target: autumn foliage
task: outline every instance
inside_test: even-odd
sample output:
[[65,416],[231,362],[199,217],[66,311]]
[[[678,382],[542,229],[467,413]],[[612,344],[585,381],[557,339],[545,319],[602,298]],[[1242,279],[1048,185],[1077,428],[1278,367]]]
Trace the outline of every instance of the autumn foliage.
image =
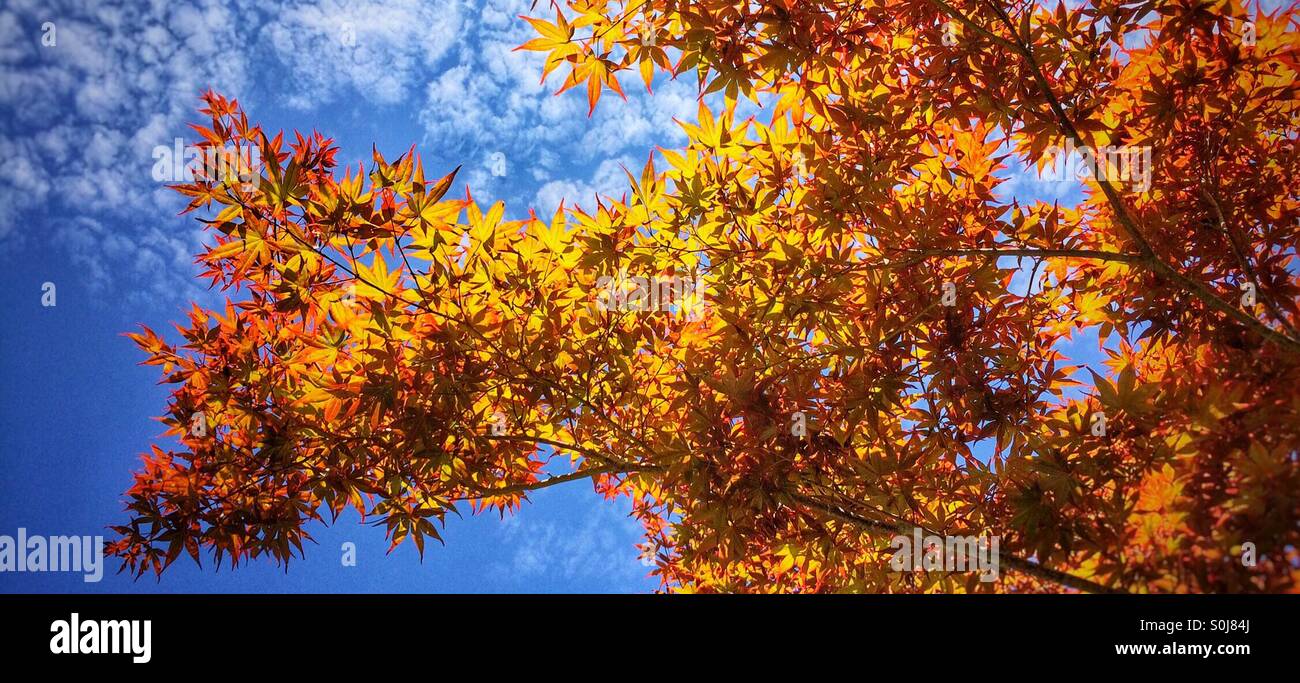
[[[551,81],[585,91],[590,106],[636,79],[697,78],[702,102],[685,148],[659,150],[642,169],[630,169],[626,195],[519,221],[504,220],[505,208],[447,194],[456,173],[427,175],[416,151],[342,168],[327,137],[267,135],[233,101],[208,93],[201,145],[256,149],[266,165],[252,184],[215,172],[178,187],[216,238],[197,262],[232,297],[223,310],[193,309],[175,344],[147,329],[132,336],[175,389],[163,421],[182,446],[146,453],[114,551],[134,572],[160,571],[182,554],[238,563],[267,556],[284,563],[303,549],[310,523],[352,507],[423,552],[456,507],[513,511],[535,490],[581,479],[608,497],[628,496],[666,591],[1292,591],[1300,584],[1300,258],[1300,89],[1296,7],[1271,16],[1231,1],[1095,1],[1083,7],[988,0],[633,0],[570,0],[529,17]],[[1064,146],[1151,148],[1151,186],[1142,192],[1097,170],[1076,207],[1004,199],[997,190],[1021,159],[1040,166]],[[936,534],[994,534],[1001,538],[1002,580],[983,584],[971,573],[891,572],[889,538],[917,527]],[[706,301],[698,310],[619,310],[597,304],[599,278],[700,276]],[[1085,371],[1076,358],[1087,346],[1106,359]],[[1246,542],[1259,549],[1255,567],[1240,561]]]

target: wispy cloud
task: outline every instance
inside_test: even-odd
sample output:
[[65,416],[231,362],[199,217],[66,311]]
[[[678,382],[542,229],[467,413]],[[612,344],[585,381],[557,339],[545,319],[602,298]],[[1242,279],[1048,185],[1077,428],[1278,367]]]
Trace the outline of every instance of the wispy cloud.
[[[591,189],[606,191],[600,182],[606,175],[604,162],[639,156],[638,169],[652,146],[681,143],[686,139],[672,119],[694,117],[697,105],[695,83],[659,78],[653,95],[648,94],[637,76],[624,80],[626,102],[608,93],[589,119],[586,100],[580,91],[554,95],[563,75],[559,69],[545,84],[540,83],[544,54],[514,49],[534,36],[533,30],[515,16],[528,13],[529,0],[489,0],[465,25],[465,38],[457,53],[454,65],[429,82],[420,118],[430,146],[478,163],[467,166],[465,177],[480,198],[513,200],[525,204],[511,209],[520,212],[536,199],[539,211],[552,211],[560,198],[589,201]],[[504,175],[492,173],[492,164],[504,157],[509,171]]]
[[[214,0],[183,6],[163,3],[122,5],[19,0],[0,10],[0,42],[9,47],[0,52],[0,105],[7,113],[0,121],[0,206],[0,242],[56,238],[74,261],[88,265],[85,271],[92,283],[107,283],[113,272],[156,280],[161,274],[186,272],[197,243],[197,231],[158,230],[176,210],[156,211],[162,188],[151,180],[151,149],[176,135],[182,120],[203,88],[239,89],[246,82],[247,62],[229,56],[241,35],[235,11]],[[110,253],[122,259],[109,263]]]
[[528,13],[529,0],[324,0],[317,3],[201,0],[186,4],[13,0],[0,9],[0,89],[0,157],[0,251],[50,247],[77,265],[90,284],[129,297],[172,299],[201,297],[191,256],[202,248],[203,233],[193,221],[175,216],[183,202],[152,176],[154,149],[193,135],[184,124],[193,119],[198,93],[211,88],[240,99],[252,112],[290,109],[303,121],[389,120],[443,165],[465,164],[461,177],[481,200],[506,199],[514,216],[533,206],[548,213],[562,200],[590,205],[593,192],[622,194],[622,164],[638,170],[654,145],[677,145],[685,138],[671,119],[695,116],[695,83],[660,80],[650,97],[635,76],[626,82],[627,102],[608,95],[590,119],[581,92],[553,96],[558,81],[539,83],[543,56],[513,49],[531,36],[531,29],[516,16]]
[[614,506],[601,501],[577,506],[586,516],[578,523],[565,523],[522,513],[506,518],[500,532],[504,539],[517,549],[509,560],[496,563],[490,570],[494,579],[503,583],[524,586],[541,577],[561,579],[570,584],[580,584],[608,590],[619,590],[642,580],[650,571],[636,559],[635,543],[640,539],[641,528],[637,522]]
[[364,2],[357,0],[329,0],[319,3],[292,3],[273,15],[274,19],[259,30],[256,37],[271,48],[276,59],[286,68],[291,80],[284,92],[288,105],[305,110],[340,97],[360,93],[376,103],[393,104],[406,101],[423,76],[432,71],[461,36],[467,7],[458,0],[423,2],[416,0],[391,0]]

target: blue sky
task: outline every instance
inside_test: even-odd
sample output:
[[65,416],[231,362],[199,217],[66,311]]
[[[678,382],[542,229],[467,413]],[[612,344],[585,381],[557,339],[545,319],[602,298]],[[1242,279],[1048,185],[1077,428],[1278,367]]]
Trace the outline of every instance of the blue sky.
[[[522,218],[530,205],[547,216],[562,199],[589,205],[594,191],[622,193],[622,164],[639,169],[655,145],[680,145],[684,138],[671,118],[695,116],[694,86],[659,82],[653,99],[629,82],[627,103],[607,96],[591,120],[579,92],[553,97],[555,84],[539,85],[540,55],[511,50],[528,38],[527,0],[278,3],[274,2],[96,3],[6,1],[0,13],[0,299],[7,315],[0,332],[0,534],[95,534],[125,519],[120,502],[142,453],[163,429],[151,418],[163,411],[167,392],[124,333],[141,321],[164,332],[192,301],[212,306],[218,298],[196,279],[192,257],[205,239],[195,221],[176,216],[183,203],[152,178],[153,148],[188,136],[201,90],[210,87],[240,100],[253,119],[272,129],[318,129],[341,145],[340,162],[369,160],[372,142],[391,159],[417,143],[431,175],[465,164],[459,179],[481,201],[506,200],[509,215]],[[78,574],[0,572],[0,591],[478,592],[645,591],[657,585],[637,558],[638,529],[625,504],[603,501],[584,483],[540,491],[519,514],[502,522],[495,514],[448,520],[445,547],[430,544],[422,564],[409,542],[387,556],[383,530],[359,525],[354,515],[312,530],[319,543],[287,571],[264,562],[219,572],[179,560],[158,583],[150,576],[133,583],[111,562],[103,582],[87,585]],[[340,565],[343,542],[357,543],[358,566]],[[57,286],[57,306],[40,306],[45,281]],[[52,21],[54,46],[41,44]]]

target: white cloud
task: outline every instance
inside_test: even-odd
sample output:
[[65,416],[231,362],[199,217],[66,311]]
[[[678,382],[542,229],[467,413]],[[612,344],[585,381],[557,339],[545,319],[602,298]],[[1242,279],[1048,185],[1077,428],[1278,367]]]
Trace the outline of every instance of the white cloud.
[[[215,0],[209,0],[187,8],[169,4],[93,5],[70,2],[14,2],[0,13],[0,32],[9,48],[0,52],[0,68],[7,74],[0,82],[0,107],[9,112],[0,122],[0,202],[10,208],[0,219],[0,244],[29,240],[53,240],[93,283],[130,282],[133,288],[173,293],[191,278],[188,255],[197,245],[196,226],[173,217],[179,205],[159,212],[150,171],[152,146],[184,133],[180,129],[203,88],[239,89],[245,82],[246,65],[242,58],[229,58],[233,46],[241,45],[232,10]],[[43,23],[54,23],[54,45],[42,45]],[[183,250],[188,256],[178,269],[174,255]]]
[[270,45],[277,59],[288,68],[293,80],[289,104],[299,108],[308,108],[336,97],[349,86],[380,104],[394,104],[405,100],[411,88],[422,75],[437,65],[441,58],[460,37],[463,8],[459,1],[422,2],[418,0],[386,0],[382,2],[361,2],[357,0],[328,0],[320,3],[296,3],[280,12],[258,32],[258,37]]
[[602,196],[620,197],[627,191],[629,186],[625,168],[633,173],[634,177],[638,177],[644,162],[638,163],[628,156],[614,159],[607,159],[599,164],[589,179],[581,180],[567,179],[547,181],[536,193],[533,204],[539,216],[551,216],[563,199],[568,207],[578,205],[587,210],[593,210],[595,205],[594,197],[598,194]]
[[512,558],[493,566],[492,572],[498,580],[527,584],[543,576],[577,582],[602,584],[609,589],[619,590],[643,578],[650,572],[635,559],[638,552],[634,545],[642,539],[642,528],[635,520],[607,501],[594,501],[582,505],[584,516],[580,522],[567,524],[547,519],[539,519],[524,510],[504,520],[501,532],[516,548]]
[[[552,212],[561,199],[589,206],[593,192],[621,194],[627,184],[617,162],[639,170],[655,145],[679,145],[686,139],[672,118],[693,118],[697,110],[696,85],[687,81],[666,81],[661,75],[652,96],[636,75],[623,80],[626,101],[606,91],[591,118],[582,87],[554,96],[565,70],[557,69],[544,85],[540,81],[545,54],[514,49],[534,36],[533,28],[513,16],[529,13],[530,0],[487,0],[480,14],[465,23],[466,43],[459,53],[459,64],[430,83],[420,118],[426,130],[426,145],[441,150],[448,158],[473,163],[499,152],[511,162],[508,178],[493,177],[480,166],[467,166],[464,176],[478,199],[499,198],[507,200],[512,215],[523,215],[530,201],[539,214]],[[617,182],[609,182],[612,161]]]
[[1075,207],[1082,199],[1082,183],[1075,179],[1055,180],[1051,178],[1051,164],[1040,173],[1032,163],[1027,162],[1018,155],[1009,155],[1005,162],[1007,168],[997,174],[1006,180],[995,189],[995,195],[1002,201],[1017,200],[1023,204],[1035,201],[1055,202],[1064,207]]
[[[634,75],[624,83],[628,101],[607,93],[591,119],[581,89],[554,96],[557,79],[539,83],[543,54],[513,49],[533,36],[531,28],[516,16],[529,13],[529,0],[325,0],[319,3],[207,0],[184,3],[83,3],[72,0],[10,0],[0,14],[0,109],[0,248],[43,247],[58,235],[55,252],[84,265],[88,279],[105,287],[137,283],[136,273],[165,285],[142,287],[192,299],[204,291],[189,257],[201,246],[201,227],[190,218],[176,216],[184,201],[152,178],[153,148],[194,136],[184,123],[195,120],[199,94],[210,88],[239,99],[259,121],[277,107],[310,109],[311,114],[294,117],[306,127],[322,117],[404,117],[424,133],[421,147],[431,168],[464,163],[462,175],[479,200],[507,199],[513,217],[525,214],[531,201],[548,212],[563,199],[590,205],[592,193],[622,194],[625,184],[619,162],[637,171],[654,145],[678,145],[685,139],[671,118],[695,116],[694,82],[659,81],[651,97]],[[42,25],[55,24],[57,45],[42,46]],[[505,174],[492,172],[497,153],[505,163]],[[156,271],[137,271],[145,263]]]
[[[321,3],[203,0],[187,3],[84,3],[73,0],[14,0],[0,10],[0,86],[0,188],[0,247],[57,239],[58,247],[98,285],[129,283],[138,290],[135,272],[166,285],[143,288],[190,298],[202,291],[189,258],[199,248],[199,225],[175,215],[184,202],[152,179],[153,148],[193,134],[184,124],[195,119],[199,93],[210,88],[242,100],[306,107],[351,95],[379,105],[409,99],[458,37],[462,4],[455,0],[365,2],[330,0]],[[42,45],[43,24],[53,21],[55,45]],[[350,40],[340,41],[342,30],[351,31]]]

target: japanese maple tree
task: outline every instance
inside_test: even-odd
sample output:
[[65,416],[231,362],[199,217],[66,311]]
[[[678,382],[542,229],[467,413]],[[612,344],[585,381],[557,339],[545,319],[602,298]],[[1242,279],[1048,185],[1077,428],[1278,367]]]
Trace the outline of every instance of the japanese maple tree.
[[[193,309],[175,344],[147,329],[132,336],[175,389],[163,420],[182,447],[146,453],[113,549],[134,572],[161,571],[182,553],[238,563],[265,556],[283,563],[302,551],[310,523],[352,507],[421,551],[457,505],[511,512],[540,488],[585,480],[607,497],[628,496],[666,591],[1284,591],[1300,584],[1300,261],[1300,178],[1297,14],[1213,0],[1097,0],[1082,7],[996,0],[574,0],[533,8],[537,37],[520,47],[545,53],[544,75],[585,91],[590,108],[637,77],[698,79],[699,117],[681,122],[690,142],[629,173],[624,196],[509,222],[504,207],[448,195],[456,172],[434,179],[415,152],[338,168],[335,147],[323,135],[270,136],[222,95],[206,94],[201,146],[256,150],[264,163],[253,182],[211,168],[179,187],[216,237],[199,260],[213,284],[231,290],[224,310]],[[1061,148],[1150,150],[1149,181],[1139,188],[1102,160],[1082,180],[1084,200],[1070,208],[998,192],[1020,160],[1042,168]],[[891,571],[891,536],[919,528],[930,534],[998,535],[1004,576],[991,584],[970,573]],[[698,277],[700,295],[657,310],[602,305],[602,283],[628,278]],[[1080,347],[1094,346],[1105,360],[1084,371]]]

